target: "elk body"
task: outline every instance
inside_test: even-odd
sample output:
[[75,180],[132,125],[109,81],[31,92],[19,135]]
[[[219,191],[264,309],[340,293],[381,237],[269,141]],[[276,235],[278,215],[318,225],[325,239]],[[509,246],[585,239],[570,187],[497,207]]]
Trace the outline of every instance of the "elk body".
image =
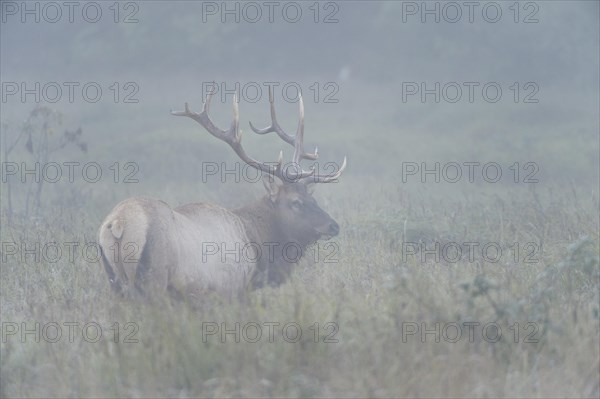
[[[317,203],[311,193],[312,184],[333,182],[340,176],[346,165],[346,158],[337,172],[330,175],[318,175],[313,168],[306,172],[299,165],[303,159],[317,160],[318,152],[306,153],[303,148],[304,114],[302,98],[299,99],[300,119],[296,135],[290,136],[278,124],[275,113],[273,95],[269,92],[272,125],[263,129],[257,129],[250,123],[252,130],[259,134],[274,132],[284,141],[294,147],[292,162],[284,166],[281,151],[276,165],[258,161],[248,156],[242,147],[237,98],[233,102],[234,117],[231,128],[225,131],[216,127],[208,115],[212,93],[208,95],[201,113],[191,112],[186,102],[184,111],[171,113],[177,116],[186,116],[198,122],[212,135],[228,143],[242,161],[262,172],[267,195],[254,203],[238,209],[229,210],[218,205],[195,203],[173,208],[161,200],[144,197],[132,197],[118,204],[103,221],[99,230],[99,240],[103,264],[112,288],[119,293],[148,292],[171,292],[177,296],[198,295],[211,291],[231,297],[250,287],[281,284],[306,248],[320,239],[336,236],[340,227]],[[295,255],[290,256],[288,250],[291,245]]]

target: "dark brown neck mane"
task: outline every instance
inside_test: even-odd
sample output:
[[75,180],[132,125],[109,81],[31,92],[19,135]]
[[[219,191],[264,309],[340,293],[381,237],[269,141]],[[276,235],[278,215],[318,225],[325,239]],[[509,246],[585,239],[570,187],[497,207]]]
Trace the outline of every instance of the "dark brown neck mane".
[[[277,286],[285,282],[291,273],[293,267],[299,259],[285,259],[283,251],[284,247],[290,242],[285,231],[281,231],[274,218],[275,212],[274,205],[267,195],[257,202],[231,211],[242,220],[248,237],[251,242],[258,245],[262,252],[257,262],[256,269],[251,280],[251,284],[252,288],[259,288],[267,284],[273,286]],[[303,254],[306,248],[301,246],[299,243],[294,243],[302,249]]]

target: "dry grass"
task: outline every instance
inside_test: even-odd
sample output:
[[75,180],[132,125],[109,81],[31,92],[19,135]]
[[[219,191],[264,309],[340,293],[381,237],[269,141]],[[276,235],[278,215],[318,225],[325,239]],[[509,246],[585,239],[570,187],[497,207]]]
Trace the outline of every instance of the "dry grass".
[[[4,333],[9,324],[60,323],[63,335],[58,343],[34,342],[33,336],[8,335],[2,343],[2,397],[261,397],[265,396],[408,397],[595,397],[599,396],[599,284],[597,198],[580,188],[567,192],[499,186],[497,195],[432,199],[391,186],[374,188],[366,180],[360,193],[351,193],[349,184],[326,189],[318,196],[342,226],[342,234],[333,241],[338,251],[327,263],[324,256],[331,251],[321,243],[318,261],[304,260],[286,285],[252,292],[246,301],[230,303],[200,299],[190,305],[157,298],[147,303],[122,302],[111,295],[105,275],[98,264],[64,258],[53,264],[26,256],[24,263],[14,255],[3,259],[1,279],[1,312]],[[2,242],[93,242],[99,215],[76,216],[73,212],[47,214],[41,219],[46,222],[3,223]],[[402,254],[402,241],[496,242],[506,251],[499,262],[491,263],[477,255],[475,261],[441,262]],[[235,335],[202,335],[208,323],[224,323],[232,330],[238,321],[241,327],[253,322],[264,326],[258,343],[245,342],[244,338],[256,335],[249,329],[235,343]],[[509,248],[513,242],[539,244],[538,263],[526,263],[524,251],[516,258]],[[98,343],[85,342],[80,327],[89,321],[101,324],[104,333]],[[297,343],[288,343],[281,337],[281,325],[297,322],[303,334]],[[495,344],[483,338],[481,326],[494,321],[502,330],[502,337]],[[440,343],[434,335],[406,335],[406,329],[423,324],[431,330],[440,322]],[[137,343],[125,343],[127,321],[135,323]],[[73,342],[69,342],[64,322],[79,322]],[[456,332],[447,322],[464,326],[459,342],[449,342]],[[264,322],[276,322],[274,342],[270,342]],[[478,322],[472,343],[465,322]],[[328,321],[336,324],[335,342],[322,342],[333,330]],[[120,335],[115,344],[113,324],[119,322]],[[314,322],[321,326],[315,342]],[[519,335],[515,340],[514,323],[519,323]],[[488,339],[494,338],[494,330],[488,330]]]

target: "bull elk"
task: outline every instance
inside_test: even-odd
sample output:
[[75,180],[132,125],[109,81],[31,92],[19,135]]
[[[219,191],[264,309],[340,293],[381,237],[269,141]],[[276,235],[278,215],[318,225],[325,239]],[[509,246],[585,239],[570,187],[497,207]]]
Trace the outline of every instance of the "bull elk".
[[120,202],[103,221],[99,230],[99,240],[102,262],[113,290],[125,294],[151,292],[169,292],[179,297],[213,291],[230,297],[251,288],[282,283],[299,257],[286,256],[282,248],[290,242],[302,251],[320,239],[336,236],[340,227],[317,203],[311,192],[312,184],[335,182],[346,167],[346,157],[337,172],[327,175],[318,174],[313,166],[308,171],[299,166],[302,160],[316,160],[319,153],[306,153],[303,147],[304,123],[304,109],[301,95],[299,99],[299,122],[296,134],[292,136],[284,131],[277,122],[272,91],[269,91],[271,125],[263,129],[257,129],[250,123],[251,130],[260,135],[274,132],[294,149],[292,161],[284,167],[282,150],[278,162],[269,164],[250,158],[242,147],[237,97],[233,101],[233,121],[229,130],[220,130],[209,118],[209,108],[213,92],[208,94],[201,113],[191,112],[186,102],[184,111],[171,111],[171,115],[188,117],[199,123],[213,136],[227,143],[242,161],[261,172],[267,194],[256,202],[238,209],[230,210],[217,205],[202,203],[192,203],[173,208],[161,200],[144,197],[133,197]]

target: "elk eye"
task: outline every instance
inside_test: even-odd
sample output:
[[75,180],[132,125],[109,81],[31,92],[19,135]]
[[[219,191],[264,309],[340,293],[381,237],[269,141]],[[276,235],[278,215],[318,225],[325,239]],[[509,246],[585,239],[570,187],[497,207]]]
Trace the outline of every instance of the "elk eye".
[[292,202],[292,206],[297,209],[300,209],[301,208],[303,204],[302,201],[298,200],[293,200]]

